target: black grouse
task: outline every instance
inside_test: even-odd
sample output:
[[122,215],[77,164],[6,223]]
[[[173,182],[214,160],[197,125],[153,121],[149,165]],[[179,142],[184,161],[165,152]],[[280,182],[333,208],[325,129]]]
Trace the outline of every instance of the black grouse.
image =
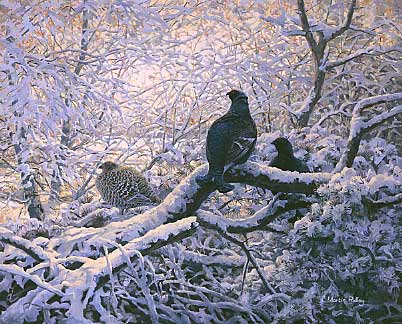
[[113,162],[107,161],[100,166],[102,173],[97,178],[95,184],[103,200],[107,203],[117,207],[123,212],[124,209],[146,205],[156,204],[161,202],[160,198],[156,195],[143,175],[139,172],[132,168],[119,165]]
[[212,124],[208,132],[206,144],[206,153],[209,164],[209,170],[207,175],[198,177],[197,182],[202,186],[208,184],[215,184],[220,193],[225,193],[233,190],[234,186],[228,183],[224,182],[223,177],[224,172],[233,165],[245,163],[250,156],[256,144],[257,136],[257,131],[255,123],[250,114],[248,101],[248,97],[244,92],[236,90],[231,90],[227,94],[232,102],[229,111]]
[[[306,163],[299,159],[294,156],[292,145],[287,138],[280,137],[275,140],[272,143],[276,148],[278,155],[271,161],[270,166],[278,168],[282,170],[289,171],[295,171],[303,173],[308,173],[310,171]],[[296,210],[295,215],[287,220],[289,223],[293,223],[303,217],[303,213],[299,210]],[[284,195],[287,196],[292,196],[290,195]]]
[[299,159],[294,156],[292,145],[287,138],[280,137],[276,139],[271,143],[277,148],[278,155],[271,161],[270,166],[278,168],[282,170],[302,172],[300,173],[306,173],[310,172],[310,171],[306,163]]

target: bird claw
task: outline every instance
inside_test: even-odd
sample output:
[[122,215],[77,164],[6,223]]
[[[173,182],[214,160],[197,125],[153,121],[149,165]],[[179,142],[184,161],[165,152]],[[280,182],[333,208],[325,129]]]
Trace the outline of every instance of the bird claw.
[[220,183],[218,187],[218,191],[221,193],[226,193],[232,191],[234,189],[234,185],[224,182],[222,183]]
[[212,184],[216,186],[217,190],[221,193],[226,193],[233,190],[234,186],[230,184],[225,182],[221,179],[218,177],[207,174],[206,176],[199,176],[196,178],[196,182],[201,186],[212,185]]
[[206,185],[211,183],[212,181],[213,183],[214,177],[208,174],[204,176],[200,176],[196,177],[196,182],[201,186],[206,186]]

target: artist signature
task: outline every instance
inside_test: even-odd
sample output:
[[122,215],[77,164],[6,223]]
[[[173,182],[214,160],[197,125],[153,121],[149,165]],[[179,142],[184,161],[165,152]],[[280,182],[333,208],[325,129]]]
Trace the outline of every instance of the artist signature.
[[364,300],[359,298],[359,297],[350,296],[346,298],[342,297],[338,297],[328,296],[324,299],[324,301],[332,303],[353,303],[364,304],[365,302]]

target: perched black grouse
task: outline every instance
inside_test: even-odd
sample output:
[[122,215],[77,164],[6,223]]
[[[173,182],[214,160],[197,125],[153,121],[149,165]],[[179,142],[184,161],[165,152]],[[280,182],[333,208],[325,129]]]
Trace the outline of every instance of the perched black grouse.
[[[293,151],[292,145],[286,138],[280,137],[275,140],[271,143],[277,148],[278,155],[271,161],[270,166],[278,168],[282,170],[302,172],[302,173],[306,173],[310,172],[310,171],[306,163],[299,159],[294,156]],[[295,215],[287,220],[289,223],[293,223],[297,220],[302,218],[303,214],[300,210],[296,210]]]
[[294,156],[292,145],[286,138],[280,137],[275,140],[272,143],[276,148],[278,155],[271,161],[270,166],[278,168],[282,170],[292,171],[296,171],[304,173],[308,173],[310,171],[306,163],[299,159]]
[[219,191],[223,193],[233,190],[234,186],[228,183],[224,182],[223,177],[224,172],[233,165],[245,163],[250,156],[256,144],[257,136],[257,131],[255,123],[250,114],[247,94],[234,89],[227,93],[232,102],[229,111],[224,115],[215,121],[210,128],[207,135],[206,152],[209,165],[209,170],[207,175],[198,177],[197,182],[202,186],[208,184],[214,183]]

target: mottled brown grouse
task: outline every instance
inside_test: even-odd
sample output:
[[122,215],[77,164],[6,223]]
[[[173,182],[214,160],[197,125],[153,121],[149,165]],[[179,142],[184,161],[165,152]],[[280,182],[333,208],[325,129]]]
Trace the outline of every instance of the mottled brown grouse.
[[161,199],[157,196],[143,175],[139,172],[132,168],[119,165],[113,162],[108,161],[101,165],[102,173],[96,178],[96,186],[103,200],[107,203],[119,208],[122,212],[126,209],[141,206],[161,203]]

